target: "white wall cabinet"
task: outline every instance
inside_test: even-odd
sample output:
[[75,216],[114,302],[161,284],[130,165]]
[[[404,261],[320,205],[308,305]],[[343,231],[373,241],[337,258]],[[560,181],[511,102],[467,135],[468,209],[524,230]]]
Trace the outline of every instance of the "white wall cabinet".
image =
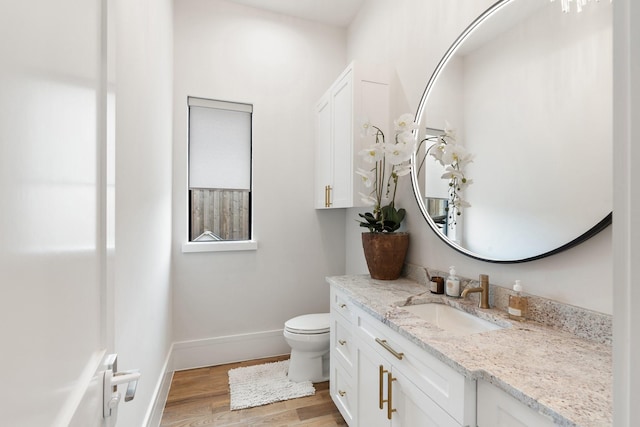
[[551,419],[535,411],[503,391],[484,381],[478,381],[477,390],[478,397],[477,408],[478,412],[477,417],[478,423],[478,427],[551,427],[555,425]]
[[331,289],[331,317],[332,321],[331,358],[332,374],[330,380],[331,396],[349,425],[366,427],[385,426],[393,427],[406,426],[475,426],[476,402],[476,383],[447,366],[349,302],[340,292]]
[[357,153],[369,143],[361,137],[361,122],[367,120],[386,131],[389,125],[389,90],[388,79],[385,72],[379,68],[355,63],[351,63],[321,98],[316,105],[315,113],[316,163],[315,196],[315,207],[319,209],[330,208],[343,208],[363,206],[359,192],[368,192],[354,172],[361,163]]

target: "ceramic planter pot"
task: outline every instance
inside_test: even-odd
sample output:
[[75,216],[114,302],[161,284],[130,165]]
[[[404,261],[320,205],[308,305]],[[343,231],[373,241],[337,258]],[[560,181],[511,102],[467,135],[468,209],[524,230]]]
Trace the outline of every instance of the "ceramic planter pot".
[[362,234],[362,241],[365,257],[370,274],[373,279],[388,280],[394,280],[400,277],[402,270],[409,243],[409,234],[405,232],[387,233],[378,233],[366,232]]

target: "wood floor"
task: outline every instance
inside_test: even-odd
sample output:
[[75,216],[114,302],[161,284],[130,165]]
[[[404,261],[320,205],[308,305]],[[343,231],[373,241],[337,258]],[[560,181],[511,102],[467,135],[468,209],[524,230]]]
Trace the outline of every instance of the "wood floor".
[[328,382],[314,384],[316,391],[315,395],[242,410],[230,411],[229,406],[230,397],[227,371],[233,368],[288,359],[288,355],[271,358],[176,372],[173,378],[160,427],[247,426],[279,426],[283,427],[302,426],[318,427],[347,426],[329,395]]

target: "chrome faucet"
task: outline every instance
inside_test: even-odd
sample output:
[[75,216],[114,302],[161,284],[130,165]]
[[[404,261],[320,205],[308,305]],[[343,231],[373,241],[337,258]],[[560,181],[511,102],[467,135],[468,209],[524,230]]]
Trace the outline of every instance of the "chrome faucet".
[[489,280],[488,275],[484,274],[480,274],[480,286],[472,288],[465,288],[460,296],[463,298],[467,296],[467,294],[471,293],[480,292],[481,296],[479,306],[479,308],[486,309],[490,309],[489,302]]

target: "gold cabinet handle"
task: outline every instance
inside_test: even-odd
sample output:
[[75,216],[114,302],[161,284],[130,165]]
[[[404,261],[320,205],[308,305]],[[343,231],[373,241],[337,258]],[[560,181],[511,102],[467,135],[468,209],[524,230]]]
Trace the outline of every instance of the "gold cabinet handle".
[[343,346],[348,342],[345,340],[338,340],[338,343]]
[[338,394],[342,397],[343,397],[347,394],[346,391],[340,390],[339,389]]
[[387,416],[388,420],[392,420],[392,413],[397,411],[394,407],[393,409],[392,396],[392,389],[393,391],[392,382],[397,380],[395,379],[397,378],[393,378],[391,373],[389,371],[387,374],[387,392],[388,396],[387,405]]
[[332,189],[330,185],[326,185],[325,188],[325,207],[331,207],[331,191]]
[[404,353],[400,353],[395,350],[388,344],[386,340],[382,340],[378,338],[375,338],[375,341],[392,354],[397,358],[397,359],[402,360],[404,356]]
[[383,365],[380,365],[379,368],[379,409],[382,410],[383,408],[383,404],[388,401],[387,400],[383,400],[383,390],[384,374],[389,372],[388,371],[384,369]]

